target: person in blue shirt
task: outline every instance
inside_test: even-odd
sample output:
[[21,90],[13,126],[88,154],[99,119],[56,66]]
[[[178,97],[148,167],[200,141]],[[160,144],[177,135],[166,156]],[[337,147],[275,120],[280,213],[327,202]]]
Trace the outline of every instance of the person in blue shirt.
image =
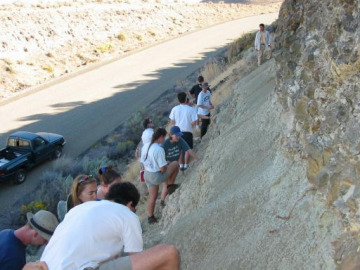
[[182,164],[183,162],[182,161],[183,157],[186,152],[197,161],[199,161],[199,159],[195,153],[181,136],[183,135],[183,134],[178,126],[173,126],[170,130],[169,135],[171,136],[165,140],[162,146],[164,148],[166,161],[170,162],[175,161],[181,161],[178,163]]
[[50,239],[58,224],[58,221],[55,215],[50,212],[44,210],[40,210],[34,215],[31,213],[27,213],[27,224],[17,230],[7,229],[0,231],[0,270],[22,270],[26,263],[26,246],[29,245],[37,246],[46,244]]

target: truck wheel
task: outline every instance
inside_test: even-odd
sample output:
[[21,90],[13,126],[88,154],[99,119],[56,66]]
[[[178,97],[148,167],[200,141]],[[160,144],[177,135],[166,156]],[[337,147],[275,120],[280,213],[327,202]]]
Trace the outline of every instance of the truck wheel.
[[53,158],[55,159],[59,159],[62,155],[62,147],[58,146],[57,146],[55,150]]
[[16,172],[15,176],[14,181],[13,180],[14,184],[19,184],[23,183],[26,179],[26,170],[22,169],[20,169]]

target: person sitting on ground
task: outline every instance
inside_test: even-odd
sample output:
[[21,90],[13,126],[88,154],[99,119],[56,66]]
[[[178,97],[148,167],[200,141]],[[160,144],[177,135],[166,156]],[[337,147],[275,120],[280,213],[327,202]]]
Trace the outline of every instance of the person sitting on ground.
[[202,91],[202,84],[204,81],[204,77],[201,75],[199,75],[197,79],[197,84],[196,84],[190,89],[189,93],[192,98],[193,96],[193,103],[196,104],[197,104],[197,101],[199,93]]
[[[92,269],[107,270],[130,269],[145,269],[150,270],[171,269],[175,270],[179,268],[179,258],[178,253],[175,247],[166,245],[156,246],[147,250],[143,251],[143,246],[142,231],[139,219],[135,212],[140,198],[140,194],[134,185],[128,182],[122,182],[111,186],[105,200],[98,202],[90,202],[82,204],[70,210],[63,221],[58,227],[43,253],[40,260],[46,263],[50,270],[65,270]],[[120,257],[122,250],[131,256]],[[94,218],[101,222],[94,222]]]
[[[199,94],[197,103],[198,109],[198,117],[202,119],[201,122],[201,133],[200,137],[202,138],[206,133],[209,125],[210,123],[210,111],[214,108],[211,102],[211,93],[209,90],[209,86],[207,82],[202,83],[202,90]],[[204,118],[205,115],[208,118]]]
[[50,239],[58,224],[58,221],[55,215],[50,212],[44,210],[40,210],[34,215],[31,213],[27,213],[27,224],[16,230],[7,229],[0,231],[0,270],[20,270],[25,266],[26,260],[26,246],[29,245],[38,246],[46,244]]
[[[192,133],[193,128],[198,122],[198,117],[196,112],[193,108],[188,106],[186,102],[187,101],[187,97],[185,92],[180,92],[177,96],[180,104],[172,108],[169,116],[171,124],[179,127],[181,131],[182,137],[186,142],[191,149],[193,149],[193,131]],[[190,152],[184,151],[185,155],[185,164],[184,161],[183,155],[179,161],[180,165],[180,170],[187,170],[190,158],[189,155]]]
[[[168,162],[177,161],[177,159],[181,165],[183,162],[183,154],[193,157],[196,161],[200,160],[195,153],[190,147],[186,141],[182,138],[183,134],[178,126],[173,126],[170,130],[170,137],[166,139],[162,145],[165,151],[165,155],[167,163]],[[182,168],[185,170],[188,168],[188,164],[186,164],[187,166]],[[182,170],[181,166],[179,170]]]
[[98,186],[97,193],[97,198],[100,199],[105,199],[105,197],[109,190],[112,184],[119,183],[122,181],[120,174],[113,169],[111,165],[107,166],[101,167],[98,172],[99,173],[100,185]]
[[89,175],[78,175],[73,181],[71,188],[71,192],[68,197],[66,202],[64,201],[59,201],[57,207],[57,211],[59,222],[63,220],[66,213],[72,208],[84,202],[97,200],[97,181],[93,176]]
[[154,215],[155,204],[158,194],[159,186],[162,182],[163,186],[161,196],[161,206],[164,207],[165,205],[165,199],[168,193],[167,190],[168,185],[173,185],[179,170],[179,165],[178,161],[174,161],[167,163],[165,156],[165,152],[161,145],[164,141],[167,133],[164,128],[158,128],[154,133],[151,142],[144,145],[141,151],[141,161],[144,165],[145,171],[144,176],[146,185],[147,185],[149,193],[148,206],[148,219],[149,225],[158,221]]

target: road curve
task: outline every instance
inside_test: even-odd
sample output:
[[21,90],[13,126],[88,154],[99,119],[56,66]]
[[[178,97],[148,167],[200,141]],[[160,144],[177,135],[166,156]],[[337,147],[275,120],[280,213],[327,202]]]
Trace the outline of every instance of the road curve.
[[[24,130],[33,132],[42,131],[58,133],[64,135],[67,141],[65,154],[70,157],[76,157],[101,138],[108,134],[127,119],[134,112],[148,105],[162,93],[173,86],[177,80],[185,77],[200,67],[211,57],[215,55],[228,43],[249,31],[257,29],[259,23],[269,24],[277,18],[278,14],[265,14],[241,19],[221,24],[174,39],[135,53],[113,62],[28,95],[5,104],[0,107],[0,146],[4,147],[7,135],[17,130]],[[37,184],[43,171],[51,168],[51,164],[44,164],[31,171],[26,182],[20,186],[0,185],[0,212],[10,208],[13,202],[25,194],[32,191]]]

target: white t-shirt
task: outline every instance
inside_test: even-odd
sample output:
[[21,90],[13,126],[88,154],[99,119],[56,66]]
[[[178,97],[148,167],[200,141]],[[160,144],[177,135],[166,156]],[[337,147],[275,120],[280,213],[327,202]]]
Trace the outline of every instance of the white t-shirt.
[[154,134],[154,129],[152,128],[148,128],[144,130],[141,137],[142,141],[143,144],[150,143],[152,138],[153,132]]
[[59,224],[41,256],[41,261],[45,261],[50,270],[76,270],[91,267],[96,268],[102,262],[120,255],[123,247],[125,252],[141,252],[143,248],[142,232],[139,218],[126,206],[106,200],[100,201],[90,201],[79,205],[71,209],[65,216],[64,220]]
[[169,117],[171,120],[175,121],[175,125],[179,127],[182,132],[191,132],[192,134],[192,127],[191,123],[198,120],[198,117],[196,112],[192,106],[181,104],[176,106],[172,109],[170,114]]
[[[200,92],[198,96],[197,105],[201,105],[209,107],[211,103],[211,95],[210,91],[207,90],[205,94],[203,91]],[[198,114],[203,115],[207,115],[211,112],[207,109],[205,109],[198,107]]]
[[165,152],[163,148],[157,143],[156,142],[151,145],[150,149],[149,150],[150,143],[148,143],[144,145],[141,151],[141,161],[143,164],[146,171],[151,172],[156,172],[160,171],[160,168],[167,165],[167,163],[165,157]]

